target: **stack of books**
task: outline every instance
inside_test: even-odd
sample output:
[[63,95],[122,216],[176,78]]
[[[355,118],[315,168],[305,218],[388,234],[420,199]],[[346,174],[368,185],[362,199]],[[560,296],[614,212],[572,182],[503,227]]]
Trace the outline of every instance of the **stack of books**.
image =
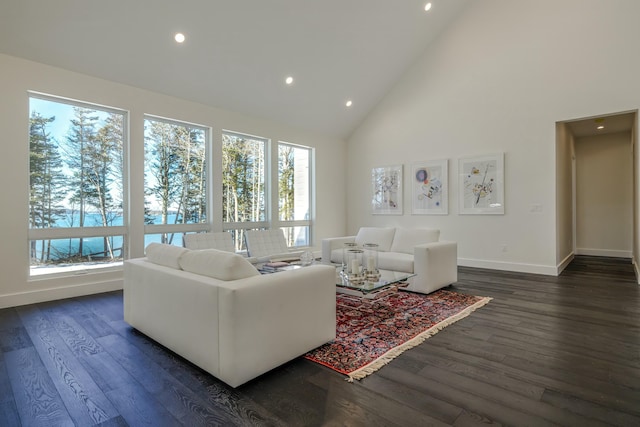
[[261,269],[268,271],[274,271],[282,269],[291,265],[287,262],[281,261],[275,261],[273,262],[268,262],[262,265]]

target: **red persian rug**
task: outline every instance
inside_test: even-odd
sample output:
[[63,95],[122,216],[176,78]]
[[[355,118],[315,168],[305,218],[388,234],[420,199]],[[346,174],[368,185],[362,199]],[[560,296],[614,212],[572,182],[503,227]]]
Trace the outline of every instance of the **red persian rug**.
[[307,353],[304,357],[348,376],[348,380],[361,379],[378,370],[406,350],[418,345],[447,326],[463,318],[489,302],[491,298],[473,296],[445,290],[440,290],[427,295],[400,291],[373,301],[337,293],[337,332],[335,340]]

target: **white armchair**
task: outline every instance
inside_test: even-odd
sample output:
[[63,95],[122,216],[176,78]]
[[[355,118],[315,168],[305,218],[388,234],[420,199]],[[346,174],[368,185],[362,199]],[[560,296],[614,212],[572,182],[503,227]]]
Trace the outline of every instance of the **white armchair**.
[[231,234],[227,232],[209,232],[205,233],[191,233],[183,235],[183,244],[185,248],[193,250],[208,249],[216,249],[229,252],[235,252],[235,248],[233,242]]
[[265,230],[247,230],[245,233],[245,241],[249,257],[262,259],[271,261],[289,259],[300,257],[303,251],[299,250],[292,250],[287,246],[283,231],[280,229],[269,229]]

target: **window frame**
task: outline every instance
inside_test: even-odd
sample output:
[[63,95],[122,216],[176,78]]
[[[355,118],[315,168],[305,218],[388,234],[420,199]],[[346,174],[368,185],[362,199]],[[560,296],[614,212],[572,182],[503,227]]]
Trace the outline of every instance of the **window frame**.
[[279,167],[276,167],[276,178],[275,193],[276,197],[275,208],[277,211],[273,221],[274,227],[282,228],[299,227],[308,227],[309,233],[309,240],[305,246],[294,246],[297,248],[312,247],[314,243],[314,227],[313,227],[315,216],[315,148],[283,141],[278,141],[276,148],[277,157],[276,164],[279,164],[279,150],[281,146],[288,146],[297,149],[303,149],[308,151],[308,157],[309,161],[308,170],[308,181],[309,185],[308,189],[309,217],[307,220],[280,220],[279,196],[280,192],[279,183],[280,182]]
[[[123,109],[34,91],[27,91],[28,97],[28,117],[31,118],[31,99],[33,98],[45,101],[109,113],[121,115],[122,119],[122,215],[122,225],[82,227],[65,227],[31,228],[30,223],[30,210],[28,216],[28,241],[87,238],[98,237],[110,237],[121,236],[123,240],[121,253],[122,261],[115,261],[96,268],[86,268],[82,262],[69,267],[59,267],[52,270],[59,270],[35,275],[30,261],[29,263],[28,282],[52,278],[83,274],[90,272],[99,273],[122,270],[123,261],[129,257],[128,231],[129,227],[128,220],[130,187],[129,182],[129,156],[130,134],[129,128],[130,118],[130,111]],[[27,245],[27,259],[31,259],[30,245]],[[26,170],[31,174],[31,167],[29,163]],[[27,143],[30,144],[30,134],[28,133]],[[29,184],[28,198],[30,193],[31,185]],[[31,153],[30,147],[27,152]]]
[[[207,184],[205,191],[205,203],[206,213],[204,222],[181,224],[144,224],[143,231],[145,242],[147,235],[164,234],[181,234],[203,232],[208,232],[212,230],[213,204],[213,185],[212,162],[213,158],[212,149],[212,130],[210,126],[203,125],[191,122],[164,117],[151,114],[144,114],[143,119],[143,129],[146,124],[147,120],[155,121],[171,125],[186,127],[192,129],[198,129],[204,131],[205,161],[205,180]],[[146,136],[144,136],[143,149],[143,153],[146,161]],[[143,192],[146,191],[146,182],[143,182]],[[182,246],[182,240],[179,245]]]
[[[221,217],[222,231],[234,233],[234,245],[238,248],[245,248],[245,243],[241,241],[239,246],[235,239],[236,232],[257,229],[268,229],[272,226],[270,205],[272,184],[270,183],[271,159],[270,153],[272,144],[270,139],[263,137],[246,133],[223,129],[221,133],[221,155],[224,159],[224,135],[228,135],[240,138],[257,140],[263,142],[264,169],[263,173],[264,191],[264,201],[265,217],[264,221],[256,221],[226,222],[224,218],[224,207],[221,205]],[[222,168],[221,197],[220,203],[223,204],[224,184],[224,165],[222,160],[220,163]]]

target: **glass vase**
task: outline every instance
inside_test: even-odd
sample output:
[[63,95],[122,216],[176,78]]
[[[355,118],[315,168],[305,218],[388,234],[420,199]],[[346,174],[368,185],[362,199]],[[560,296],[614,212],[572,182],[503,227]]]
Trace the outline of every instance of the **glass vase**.
[[358,247],[357,243],[352,242],[348,242],[343,244],[342,263],[342,270],[344,273],[348,273],[347,260],[347,252],[348,250],[357,249]]
[[377,281],[380,276],[378,266],[378,253],[379,245],[374,243],[367,243],[363,245],[363,261],[364,273],[368,281]]

